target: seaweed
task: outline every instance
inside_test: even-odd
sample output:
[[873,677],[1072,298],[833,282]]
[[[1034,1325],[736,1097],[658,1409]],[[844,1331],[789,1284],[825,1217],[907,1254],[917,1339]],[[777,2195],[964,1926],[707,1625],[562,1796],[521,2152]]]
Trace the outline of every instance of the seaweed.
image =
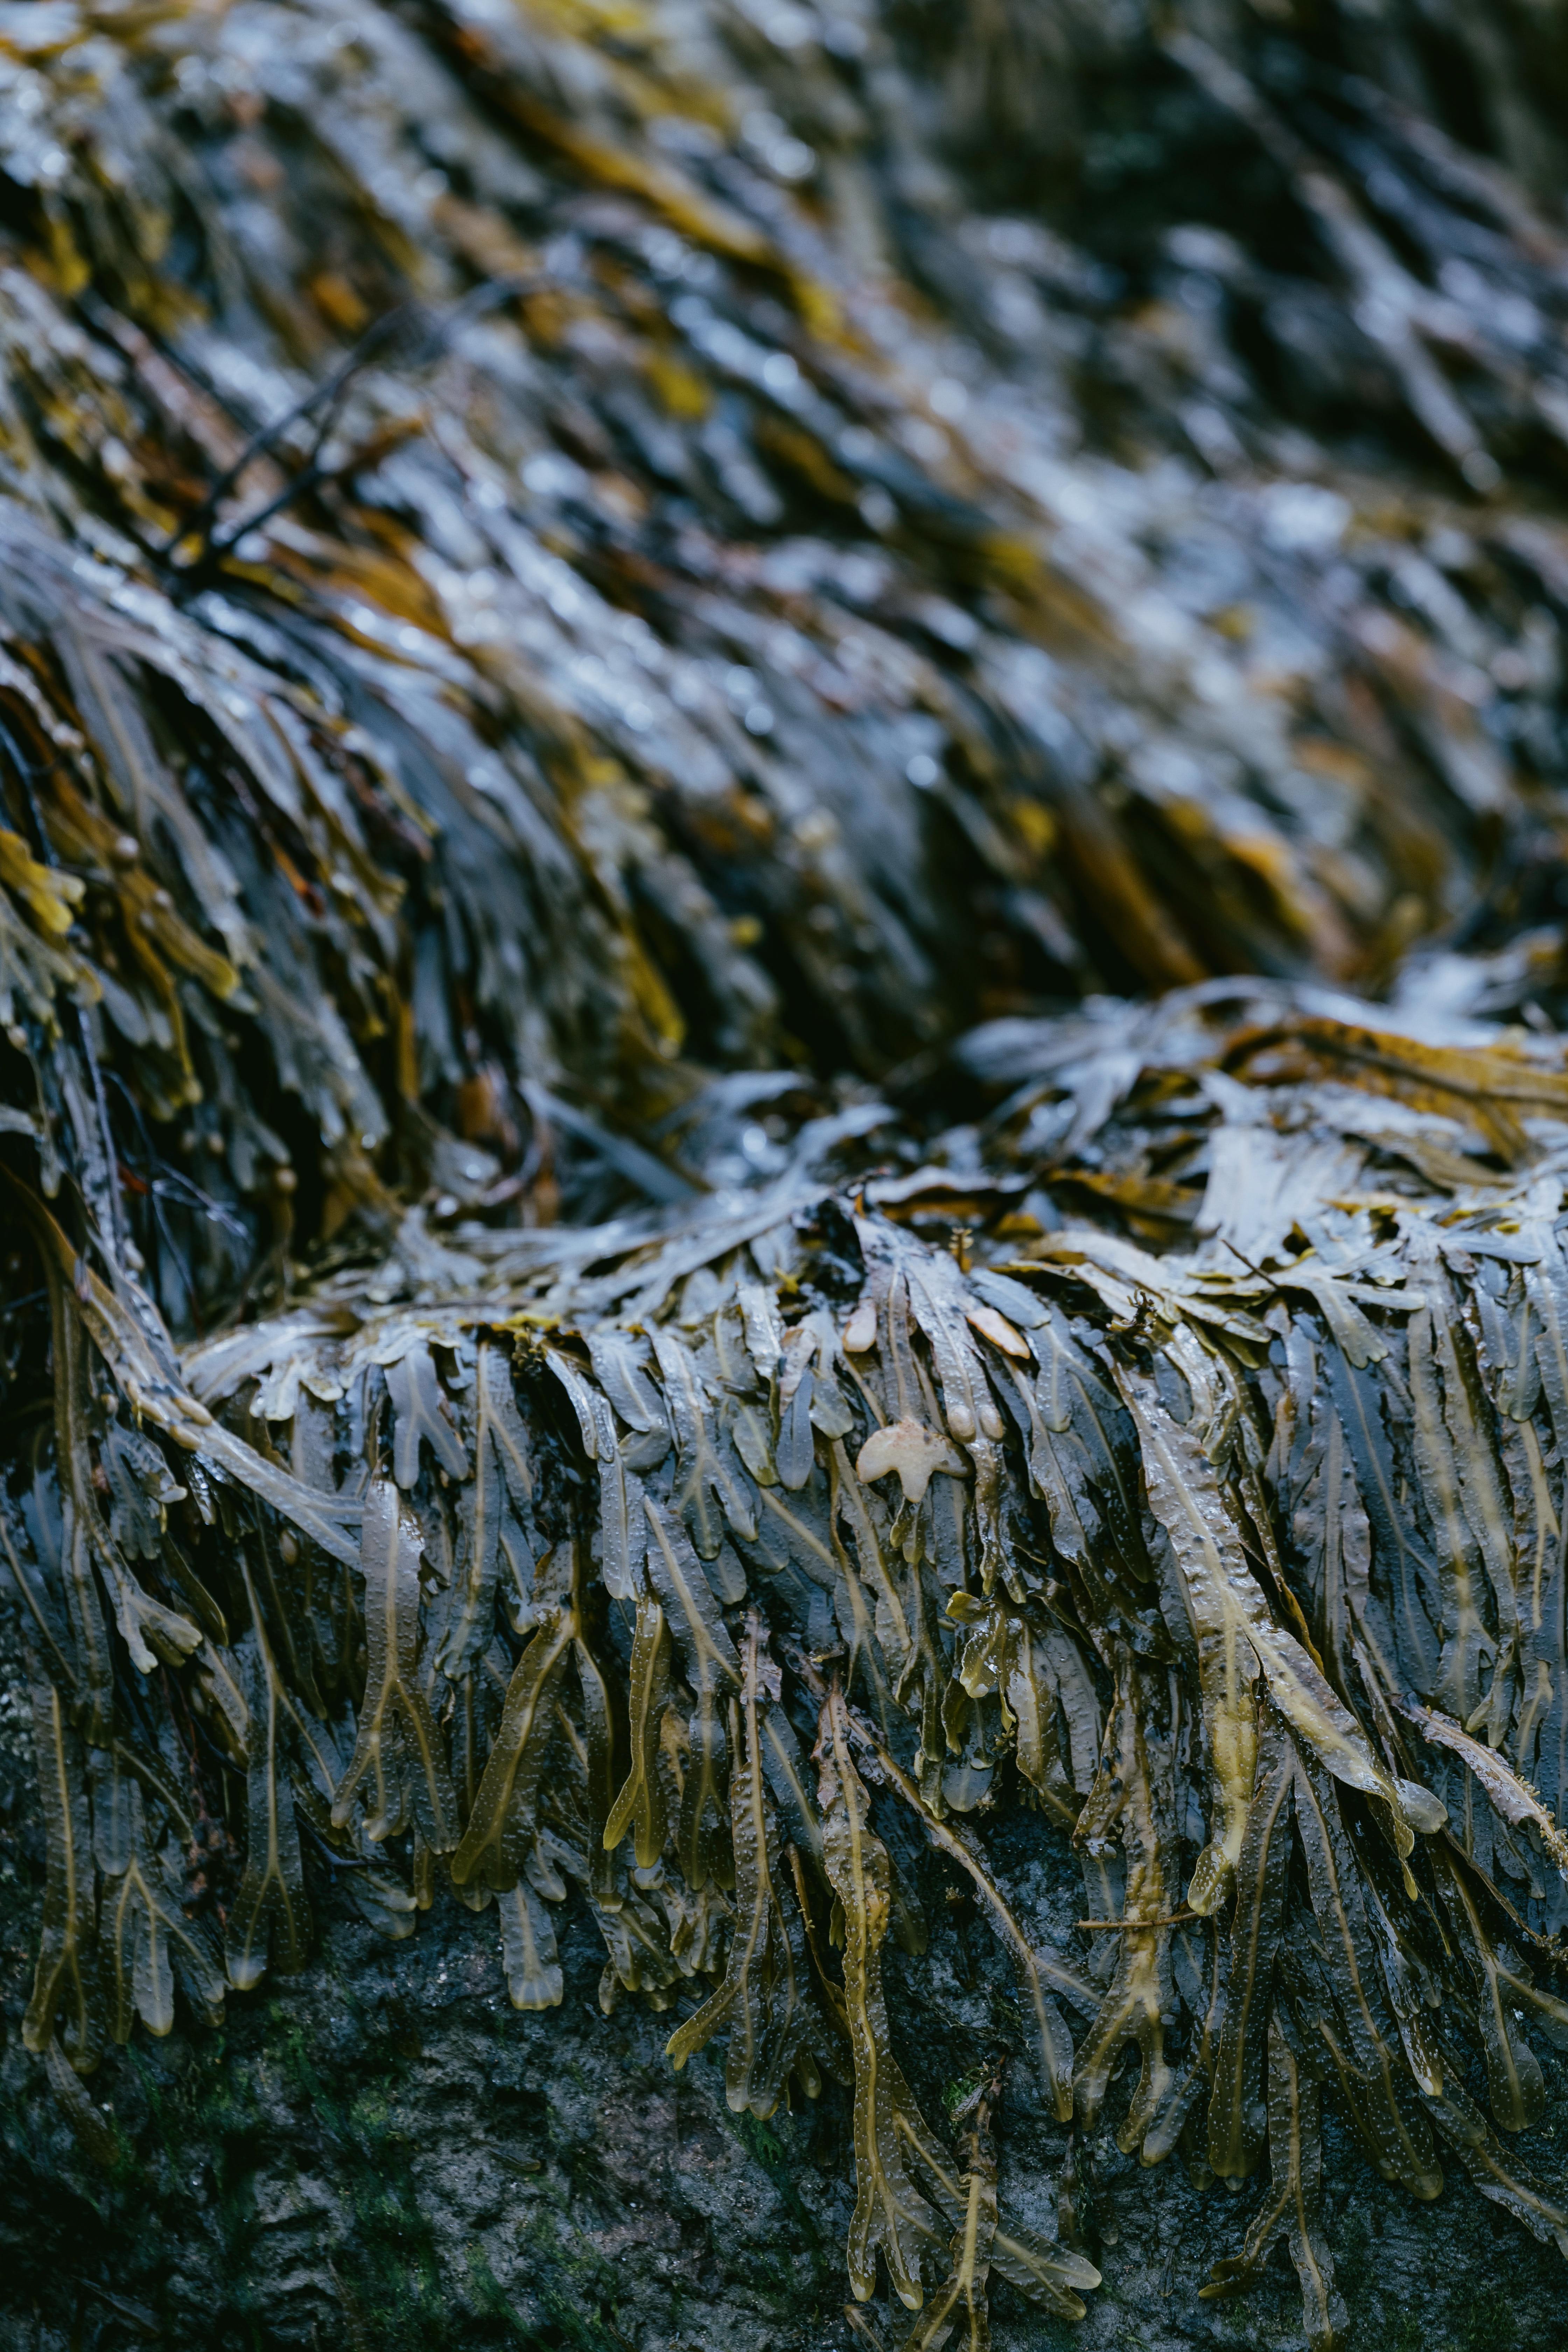
[[[489,1922],[517,2009],[561,2006],[570,1910],[604,1937],[599,1997],[668,2012],[673,2066],[723,2037],[726,2099],[751,2129],[836,2077],[853,2083],[852,2294],[893,2288],[917,2352],[985,2342],[994,2278],[1071,2321],[1099,2273],[1009,2219],[1007,2140],[1027,2128],[1055,2158],[1068,2239],[1082,2145],[1269,2185],[1208,2293],[1242,2292],[1283,2235],[1315,2347],[1346,2336],[1321,2200],[1323,2103],[1342,2108],[1382,2177],[1424,2201],[1451,2175],[1568,2252],[1566,2208],[1513,2154],[1552,2107],[1533,2035],[1568,2032],[1565,1633],[1568,982],[1555,905],[1565,562],[1544,506],[1567,412],[1561,228],[1522,186],[1343,66],[1334,10],[1205,42],[1175,15],[1063,69],[1086,126],[1118,71],[1181,97],[1147,131],[1159,202],[1020,193],[1030,10],[790,12],[786,45],[725,13],[400,5],[392,77],[381,0],[346,0],[331,40],[259,38],[249,0],[176,14],[58,5],[0,26],[0,1168],[5,1200],[4,1559],[28,1643],[45,1888],[26,2041],[94,2160],[119,2158],[82,2082],[121,2043],[305,1965],[328,1879],[390,1938],[450,1896]],[[963,1885],[1018,1982],[1006,2053],[985,2047],[950,2152],[921,2113],[882,1958],[929,1951],[914,1850]],[[1051,1937],[1012,1879],[1020,1838],[1082,1869],[1088,1916]],[[1003,2058],[1036,2100],[1002,2120]]]

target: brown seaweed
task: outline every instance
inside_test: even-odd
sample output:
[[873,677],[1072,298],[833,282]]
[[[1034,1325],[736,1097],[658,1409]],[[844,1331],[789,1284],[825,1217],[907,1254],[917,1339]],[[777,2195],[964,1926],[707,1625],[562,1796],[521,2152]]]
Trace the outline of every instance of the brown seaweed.
[[[813,14],[786,55],[703,8],[696,50],[665,11],[398,9],[415,72],[377,79],[381,0],[346,0],[332,44],[258,42],[255,7],[102,12],[65,4],[0,27],[0,1154],[8,1225],[4,1555],[28,1642],[45,1886],[26,2040],[95,2161],[117,2145],[80,2084],[119,2044],[305,1964],[329,1866],[372,1926],[405,1940],[447,1890],[483,1912],[518,2009],[562,2004],[565,1906],[604,1936],[599,1997],[668,2011],[673,2065],[724,2036],[726,2097],[753,2117],[853,2082],[852,2293],[892,2286],[917,2352],[985,2345],[994,2277],[1071,2320],[1099,2273],[1011,2221],[996,2052],[946,2149],[922,2116],[883,1956],[929,1949],[919,1870],[973,1900],[1019,1985],[1007,2063],[1038,2075],[1047,2155],[1059,2130],[1268,2187],[1207,2293],[1241,2291],[1284,2236],[1319,2352],[1347,2331],[1321,2211],[1322,2103],[1341,2106],[1381,2176],[1419,2200],[1466,2185],[1568,2252],[1568,2204],[1515,2154],[1551,2106],[1532,2034],[1566,2031],[1568,1685],[1565,968],[1552,901],[1568,559],[1546,504],[1568,414],[1560,231],[1543,206],[1301,35],[1200,42],[1180,12],[1131,57],[1295,227],[1287,253],[1257,243],[1230,187],[1152,247],[1122,194],[1052,225],[983,125],[1035,58],[1016,10],[869,11],[836,47]],[[1052,1942],[995,1859],[998,1810],[1082,1866],[1088,1916]],[[191,1724],[235,1864],[192,1874]],[[1339,446],[1348,386],[1385,479]],[[770,99],[736,115],[722,79],[744,68]],[[1165,198],[1198,184],[1176,141]]]

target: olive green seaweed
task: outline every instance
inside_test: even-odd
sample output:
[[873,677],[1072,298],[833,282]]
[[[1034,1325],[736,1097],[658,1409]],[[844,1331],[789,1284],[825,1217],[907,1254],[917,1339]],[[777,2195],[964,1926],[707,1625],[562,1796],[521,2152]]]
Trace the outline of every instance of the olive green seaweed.
[[[1568,2028],[1568,961],[1563,931],[1568,241],[1554,210],[1563,81],[1550,10],[1114,9],[983,0],[815,7],[476,0],[56,1],[0,10],[0,1571],[24,1651],[42,1879],[21,2057],[116,2195],[127,2149],[99,2091],[160,2039],[307,1965],[346,1909],[417,1970],[439,1905],[538,2036],[554,2012],[638,2003],[686,2088],[706,2065],[862,2343],[984,2352],[998,2280],[1054,2343],[1089,2310],[1094,2168],[1109,2141],[1223,2233],[1205,2296],[1244,2295],[1288,2252],[1312,2352],[1349,2345],[1355,2233],[1379,2197],[1472,2199],[1568,2257],[1559,2066]],[[280,2016],[279,2064],[334,2143],[348,2338],[437,2342],[440,2238],[419,2215],[384,2051],[346,2107]],[[570,2279],[535,2241],[531,2319],[467,2247],[475,2324],[519,2341],[623,2342],[599,2256]],[[795,2156],[837,2086],[854,2178],[842,2267]],[[1439,84],[1479,139],[1483,158],[1421,111]],[[1055,2226],[1020,2223],[1022,2171],[1056,2191]],[[960,2081],[941,2137],[921,2108],[937,2064]],[[216,2207],[230,2269],[245,2268],[232,2174]],[[248,2084],[224,2131],[264,2130]]]

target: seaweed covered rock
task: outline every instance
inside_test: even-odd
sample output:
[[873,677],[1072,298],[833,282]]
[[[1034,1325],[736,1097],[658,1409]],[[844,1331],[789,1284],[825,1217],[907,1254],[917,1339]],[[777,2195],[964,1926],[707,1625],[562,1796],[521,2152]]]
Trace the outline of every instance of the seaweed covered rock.
[[[519,2010],[549,2012],[564,1998],[558,1919],[584,1912],[603,1939],[600,2006],[636,1997],[668,2017],[676,2068],[721,2039],[725,2103],[760,2123],[838,2076],[854,2089],[849,2285],[868,2299],[885,2273],[925,2345],[966,2307],[980,2326],[991,2273],[1069,2319],[1100,2282],[1070,2215],[1053,2239],[1014,2216],[988,2128],[946,2147],[900,2070],[882,1967],[889,1935],[919,1957],[931,1936],[905,1853],[925,1845],[994,1935],[1015,1983],[991,2057],[1030,2080],[1035,2132],[1184,2163],[1194,2181],[1269,2172],[1272,2189],[1204,2292],[1235,2293],[1286,2233],[1315,2346],[1341,2341],[1347,2319],[1321,2212],[1325,2091],[1384,2179],[1425,2202],[1453,2172],[1549,2243],[1568,2244],[1568,2205],[1513,2144],[1551,2108],[1536,2038],[1568,2034],[1553,1967],[1563,1914],[1563,1336],[1568,1289],[1560,1242],[1568,1076],[1556,1044],[1475,1027],[1447,1043],[1335,999],[1240,982],[1099,1019],[978,1032],[966,1059],[1017,1084],[955,1160],[858,1176],[889,1114],[805,1124],[784,1171],[670,1219],[429,1234],[415,1210],[391,1258],[318,1281],[307,1303],[173,1353],[131,1276],[110,1287],[18,1178],[11,1181],[51,1298],[56,1433],[7,1501],[47,1849],[38,1957],[24,2028],[89,2144],[109,2133],[84,2091],[110,2043],[171,2028],[176,1983],[203,2014],[308,1958],[313,1874],[396,1940],[434,1904],[467,1904]],[[1046,1924],[1012,1879],[1053,1843],[1082,1864],[1085,1916]],[[1124,1230],[1152,1217],[1186,1232],[1155,1254]],[[1101,1216],[1070,1224],[1056,1204],[1082,1185]],[[1111,2084],[1130,2044],[1139,2063],[1129,2096]]]
[[[1556,905],[1562,550],[1548,502],[1563,414],[1562,236],[1522,193],[1325,50],[1141,32],[1075,46],[1071,16],[983,10],[947,71],[920,13],[767,16],[248,5],[160,13],[26,8],[4,35],[7,832],[7,1029],[76,998],[91,1020],[134,1191],[124,1215],[175,1320],[229,1304],[268,1239],[297,1252],[413,1189],[483,1196],[529,1160],[584,1214],[658,1175],[623,1136],[678,1109],[689,1065],[877,1073],[979,1017],[1100,986],[1311,966],[1365,984],[1431,930],[1493,944]],[[1033,206],[974,166],[976,72],[1017,33],[1013,88],[1037,89],[1055,26],[1058,172]],[[7,1089],[51,1130],[69,1115],[43,1067]]]
[[1468,25],[1354,12],[485,5],[241,0],[171,11],[39,4],[0,13],[0,1079],[5,1264],[6,2021],[15,2322],[44,2343],[574,2342],[703,2342],[977,2346],[1073,2326],[1105,2343],[1155,2294],[1173,2346],[1211,2333],[1226,2296],[1316,2352],[1404,2326],[1480,2327],[1500,2259],[1531,2340],[1548,2342],[1554,2273],[1478,2234],[1478,2212],[1568,2252],[1563,2132],[1568,1116],[1561,902],[1565,259],[1551,132],[1521,128],[1555,71],[1541,22],[1493,41],[1483,101],[1463,89]]

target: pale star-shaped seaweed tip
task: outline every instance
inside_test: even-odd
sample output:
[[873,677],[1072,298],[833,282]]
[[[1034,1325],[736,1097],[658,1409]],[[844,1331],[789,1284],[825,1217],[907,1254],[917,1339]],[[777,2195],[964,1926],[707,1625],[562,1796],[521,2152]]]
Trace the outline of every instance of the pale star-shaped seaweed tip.
[[939,1471],[956,1477],[964,1475],[968,1465],[948,1439],[924,1423],[907,1417],[874,1432],[861,1449],[856,1464],[857,1475],[862,1483],[874,1483],[895,1470],[899,1474],[906,1504],[917,1506],[923,1500],[932,1475]]

